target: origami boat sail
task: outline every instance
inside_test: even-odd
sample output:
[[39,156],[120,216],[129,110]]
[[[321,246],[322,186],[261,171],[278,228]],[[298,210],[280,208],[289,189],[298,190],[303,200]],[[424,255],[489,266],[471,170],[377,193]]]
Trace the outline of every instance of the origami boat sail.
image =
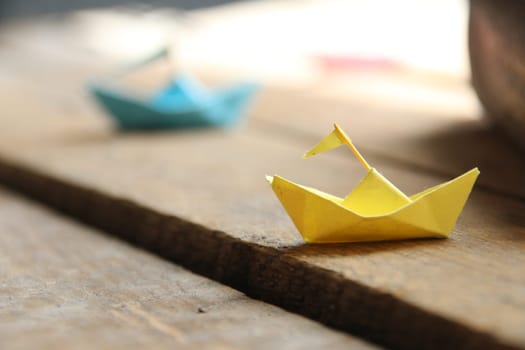
[[369,172],[345,199],[308,187],[296,184],[279,176],[267,177],[276,195],[299,231],[305,240],[312,243],[325,243],[394,240],[427,237],[448,237],[453,228],[479,174],[479,170],[475,168],[452,180],[409,197],[396,187],[375,169],[369,165],[339,126],[334,125],[334,131],[311,150],[304,155],[308,157],[346,144]]
[[[98,102],[109,114],[121,129],[156,129],[213,126],[230,126],[241,119],[250,100],[258,88],[254,83],[242,83],[210,91],[205,88],[194,79],[187,75],[179,75],[167,84],[164,88],[148,97],[125,90],[107,82],[90,84],[89,90]],[[119,76],[150,63],[167,55],[168,50],[164,50],[147,57],[139,62],[129,65],[118,72],[115,76]]]

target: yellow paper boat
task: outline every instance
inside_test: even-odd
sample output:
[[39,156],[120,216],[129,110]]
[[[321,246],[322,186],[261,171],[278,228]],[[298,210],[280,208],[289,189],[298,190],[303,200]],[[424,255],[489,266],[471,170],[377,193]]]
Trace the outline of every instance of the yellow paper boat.
[[479,170],[475,168],[452,180],[408,197],[375,169],[369,165],[339,126],[335,123],[334,131],[311,150],[304,155],[305,158],[346,144],[369,172],[346,198],[342,198],[308,187],[296,184],[279,176],[266,176],[276,195],[306,242],[313,243],[326,243],[395,240],[428,237],[438,237],[445,238],[449,236],[468,198],[474,184],[479,174]]

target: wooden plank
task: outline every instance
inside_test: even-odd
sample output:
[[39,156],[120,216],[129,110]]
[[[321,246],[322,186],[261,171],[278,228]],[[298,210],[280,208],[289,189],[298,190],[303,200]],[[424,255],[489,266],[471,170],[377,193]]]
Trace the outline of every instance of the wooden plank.
[[344,334],[326,328],[316,323],[273,306],[250,299],[241,293],[104,235],[98,231],[81,225],[37,205],[0,190],[0,256],[2,280],[0,288],[0,347],[5,349],[26,348],[54,349],[58,347],[82,349],[102,348],[121,349],[148,348],[155,349],[188,348],[269,349],[316,349],[326,347],[340,349],[371,349],[375,347]]
[[[101,120],[67,116],[52,102],[32,94],[30,106],[13,89],[1,89],[0,100],[10,113],[0,113],[3,123],[0,141],[3,159],[0,174],[3,181],[81,219],[252,295],[388,346],[403,348],[436,348],[451,347],[474,348],[523,348],[525,320],[523,287],[525,283],[521,212],[525,206],[522,202],[479,190],[475,191],[451,239],[385,243],[318,246],[304,245],[264,180],[264,173],[277,173],[343,196],[364,173],[358,163],[339,153],[305,162],[298,158],[310,145],[301,138],[273,129],[246,128],[236,131],[205,131],[146,134],[113,134]],[[408,193],[445,180],[442,176],[411,172],[371,156],[371,161]],[[14,130],[25,130],[24,141],[14,137]],[[27,122],[35,114],[36,105],[40,117]]]
[[[406,72],[358,72],[326,74],[313,69],[309,76],[297,82],[267,86],[258,96],[250,117],[251,122],[260,127],[287,129],[292,133],[301,135],[310,142],[317,141],[324,131],[327,123],[337,122],[351,132],[354,141],[367,153],[400,166],[450,177],[476,165],[483,171],[477,183],[486,189],[525,199],[525,164],[522,153],[497,129],[490,123],[490,118],[484,117],[474,94],[467,82]],[[63,78],[61,84],[52,84],[46,87],[45,93],[48,97],[76,101],[62,104],[87,104],[79,90],[88,80],[107,73],[107,58],[100,56],[94,61],[78,39],[73,15],[70,22],[58,25],[44,20],[29,25],[24,23],[5,28],[0,34],[0,39],[10,47],[1,56],[0,77],[33,83],[31,89],[42,88],[33,81],[53,81],[57,74]],[[167,73],[165,64],[160,64],[137,74],[128,79],[137,89],[148,90],[165,81]],[[217,84],[233,78],[222,72],[211,71],[192,66],[208,83]],[[62,37],[69,46],[67,52],[56,46],[56,36]],[[61,63],[60,71],[39,68],[52,66],[58,59]],[[92,106],[82,106],[92,111]]]
[[[456,84],[434,87],[420,83],[421,89],[428,89],[425,103],[414,108],[412,102],[396,102],[368,103],[383,98],[372,95],[373,86],[368,86],[368,92],[355,93],[366,77],[352,81],[324,77],[298,86],[266,86],[257,97],[248,122],[259,128],[277,129],[299,136],[311,144],[322,137],[327,124],[336,122],[350,132],[354,141],[363,151],[380,159],[406,168],[451,177],[475,166],[479,167],[482,172],[477,184],[488,190],[519,198],[525,199],[525,164],[522,153],[474,106],[472,92],[464,85]],[[92,76],[104,72],[100,67],[83,63],[82,68],[64,68],[68,78],[64,83],[42,91],[46,97],[59,101],[64,110],[74,105],[75,113],[91,119],[97,110],[80,91],[80,87]],[[35,70],[34,64],[24,64],[24,58],[13,53],[3,64],[8,67],[15,62],[21,68],[17,69],[4,68],[9,73],[29,70],[28,76],[32,78],[25,81],[23,76],[17,76],[15,80],[8,80],[12,84],[20,84],[21,79],[25,89],[40,90],[38,85],[30,86],[33,80],[51,81],[55,75],[51,72]],[[165,79],[166,72],[164,67],[156,67],[129,79],[136,87],[152,87]],[[441,109],[436,108],[444,97],[432,99],[432,94],[441,94],[448,89],[448,96],[455,96],[456,101]],[[202,72],[203,77],[212,85],[225,80],[225,76],[211,72]],[[382,82],[404,87],[399,77],[382,79]],[[31,50],[28,55],[36,55]]]
[[[372,95],[353,96],[353,92],[358,89],[359,80],[353,84],[325,78],[313,85],[293,89],[276,87],[265,91],[258,99],[254,117],[261,126],[285,128],[292,133],[299,134],[312,143],[322,137],[328,123],[337,122],[352,135],[353,140],[362,150],[383,160],[430,173],[438,173],[450,177],[478,165],[482,173],[478,184],[484,188],[525,199],[525,167],[524,156],[499,130],[494,128],[487,117],[482,117],[478,109],[472,107],[472,91],[465,86],[457,85],[450,87],[449,94],[457,99],[456,106],[448,107],[445,103],[441,109],[435,107],[443,99],[433,97],[432,91],[427,93],[431,106],[414,108],[411,101],[393,103]],[[438,87],[433,88],[438,95],[448,87]],[[395,81],[390,84],[403,88],[403,82]],[[421,84],[422,90],[429,87]]]
[[[308,162],[292,161],[326,131],[325,113],[335,114],[350,129],[357,143],[370,145],[363,150],[374,155],[370,160],[409,193],[444,180],[440,173],[449,176],[474,165],[481,165],[483,187],[521,198],[523,166],[520,159],[470,114],[456,118],[447,107],[442,110],[413,109],[380,99],[350,98],[347,91],[358,92],[360,85],[328,79],[302,90],[265,90],[258,99],[246,134],[217,132],[119,135],[111,132],[106,121],[76,90],[90,73],[72,64],[60,66],[61,71],[40,69],[33,61],[10,52],[11,63],[3,65],[9,79],[3,81],[0,144],[4,158],[1,174],[4,181],[78,217],[244,291],[344,329],[392,346],[413,348],[453,346],[490,348],[510,344],[523,347],[523,273],[518,268],[522,262],[523,202],[477,190],[451,240],[305,247],[262,179],[262,174],[275,172],[342,195],[359,179],[361,169],[344,155],[331,155]],[[444,131],[444,142],[435,130],[453,130],[458,120],[468,126],[455,137]],[[32,82],[53,81],[44,88]],[[333,305],[337,312],[327,312],[327,305]],[[445,152],[435,145],[449,144]],[[389,118],[400,122],[386,124]],[[477,149],[466,147],[475,142]]]

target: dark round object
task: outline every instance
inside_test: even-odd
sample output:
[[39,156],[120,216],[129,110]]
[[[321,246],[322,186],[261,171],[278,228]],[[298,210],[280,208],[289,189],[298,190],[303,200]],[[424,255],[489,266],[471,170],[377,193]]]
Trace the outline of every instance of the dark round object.
[[493,119],[525,150],[525,0],[471,0],[470,5],[469,38],[469,46],[472,76],[472,82],[480,100],[486,110],[489,117]]

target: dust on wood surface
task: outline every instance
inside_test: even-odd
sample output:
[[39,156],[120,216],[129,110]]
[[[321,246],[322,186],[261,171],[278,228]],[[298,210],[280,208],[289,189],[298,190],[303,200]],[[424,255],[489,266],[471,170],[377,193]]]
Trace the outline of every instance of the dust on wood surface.
[[241,293],[109,237],[98,231],[81,225],[33,203],[0,189],[0,258],[2,269],[0,324],[0,347],[8,349],[38,347],[44,349],[73,347],[79,349],[105,348],[120,349],[148,348],[155,349],[225,348],[232,349],[316,349],[323,348],[346,349],[370,349],[374,347],[343,333],[333,331],[319,324],[270,305],[250,299]]

